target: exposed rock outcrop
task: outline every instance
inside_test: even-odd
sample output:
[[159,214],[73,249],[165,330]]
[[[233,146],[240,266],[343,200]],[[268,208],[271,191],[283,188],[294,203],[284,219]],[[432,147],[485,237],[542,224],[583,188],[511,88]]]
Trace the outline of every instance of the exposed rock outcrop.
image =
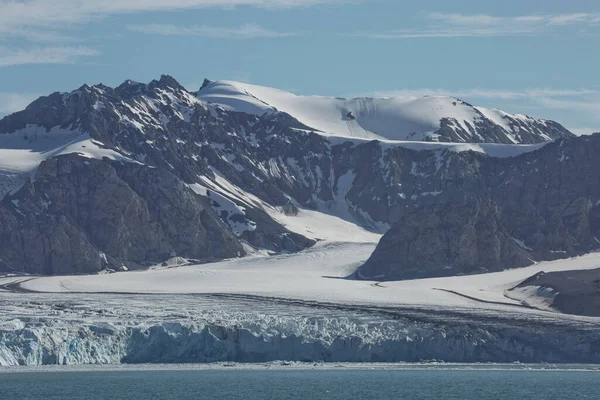
[[136,264],[161,261],[175,255],[204,260],[239,256],[245,254],[242,246],[221,220],[215,215],[206,198],[197,195],[169,172],[162,169],[151,169],[138,165],[121,165],[70,155],[50,159],[42,163],[37,173],[35,182],[27,185],[14,196],[5,198],[0,205],[0,260],[11,270],[42,274],[62,274],[96,272],[106,268],[118,269],[124,266],[135,269]]
[[560,140],[533,152],[510,158],[496,158],[464,153],[448,155],[442,158],[438,172],[423,185],[437,185],[434,199],[429,196],[407,205],[407,209],[383,238],[372,256],[360,270],[358,276],[383,280],[441,276],[500,270],[524,266],[534,262],[581,255],[598,247],[600,202],[600,166],[596,155],[600,148],[600,135]]
[[396,280],[500,271],[508,267],[521,267],[531,264],[530,256],[515,243],[502,224],[497,206],[492,201],[468,198],[462,203],[438,203],[430,207],[414,208],[411,213],[404,215],[381,240],[375,252],[359,272],[359,277],[366,279]]
[[550,307],[563,313],[596,317],[600,317],[600,268],[591,270],[581,270],[554,272],[546,273],[542,272],[529,278],[510,290],[509,296],[519,299],[528,304],[533,302],[533,306],[543,303]]

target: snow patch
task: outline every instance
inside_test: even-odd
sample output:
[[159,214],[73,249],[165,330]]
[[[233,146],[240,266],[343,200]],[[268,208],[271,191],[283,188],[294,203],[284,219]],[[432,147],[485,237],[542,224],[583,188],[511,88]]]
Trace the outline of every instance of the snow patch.
[[107,158],[112,160],[135,163],[140,163],[113,150],[102,148],[103,144],[90,138],[90,136],[77,130],[64,129],[57,126],[48,130],[42,126],[28,125],[27,127],[10,134],[0,134],[0,199],[4,197],[7,193],[16,191],[29,179],[33,181],[38,167],[44,160],[61,155],[71,154],[75,153],[83,157],[97,159]]
[[513,237],[514,238],[511,238],[517,245],[523,249],[530,251],[532,251],[534,250],[525,245],[524,241],[517,239]]
[[549,287],[543,287],[532,285],[528,286],[518,287],[510,290],[507,294],[510,298],[521,301],[525,305],[539,309],[544,310],[554,311],[553,304],[554,304],[554,300],[559,293]]

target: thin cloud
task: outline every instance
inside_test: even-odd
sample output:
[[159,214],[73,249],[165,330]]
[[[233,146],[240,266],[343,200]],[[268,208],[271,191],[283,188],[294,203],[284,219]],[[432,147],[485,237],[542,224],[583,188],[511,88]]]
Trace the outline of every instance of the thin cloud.
[[221,27],[201,25],[189,26],[184,26],[168,24],[149,24],[145,25],[134,25],[128,26],[129,30],[147,34],[174,36],[197,36],[214,38],[237,39],[270,38],[276,38],[300,35],[302,33],[296,32],[280,32],[267,29],[255,24],[245,24],[238,27]]
[[600,98],[590,99],[560,99],[549,97],[542,97],[537,100],[546,108],[569,110],[577,110],[586,111],[592,113],[596,115],[600,115]]
[[545,14],[536,14],[508,17],[500,17],[483,14],[476,14],[470,15],[462,14],[429,13],[422,16],[427,23],[424,27],[415,29],[405,29],[380,32],[361,32],[349,34],[352,36],[358,36],[378,39],[442,38],[473,37],[522,36],[548,34],[572,27],[600,28],[600,13]]
[[14,31],[18,32],[26,28],[61,29],[67,26],[77,26],[92,19],[105,17],[110,15],[156,11],[166,11],[205,8],[232,8],[238,6],[248,6],[272,9],[281,8],[307,7],[327,3],[340,2],[344,0],[146,0],[142,1],[136,0],[28,0],[21,1],[6,0],[0,0],[0,27],[3,27],[2,32]]
[[80,40],[71,35],[69,35],[53,30],[24,27],[13,27],[5,25],[0,25],[0,40],[14,38],[23,38],[33,42],[39,42],[43,43],[56,42],[66,43],[67,42],[76,42]]
[[70,64],[76,62],[82,57],[91,56],[99,54],[96,50],[90,48],[84,47],[54,46],[50,47],[36,47],[23,49],[21,48],[16,49],[4,46],[0,46],[0,67],[31,64]]
[[[363,0],[142,0],[23,0],[19,1],[11,0],[0,0],[0,41],[12,38],[23,38],[32,42],[52,42],[64,44],[68,42],[76,42],[77,35],[72,32],[75,28],[79,28],[85,23],[113,15],[163,11],[171,11],[208,8],[216,8],[231,9],[239,6],[254,7],[266,9],[278,9],[308,7],[320,4],[365,1]],[[264,36],[269,33],[263,32]]]
[[600,91],[591,89],[569,90],[560,90],[548,88],[534,88],[517,91],[489,89],[480,88],[451,90],[443,89],[421,88],[417,89],[406,89],[386,91],[373,91],[369,95],[377,97],[420,97],[429,95],[463,97],[491,98],[507,100],[530,98],[540,98],[567,97],[593,95],[600,95]]
[[584,127],[572,127],[568,129],[575,134],[580,136],[585,135],[591,135],[591,134],[600,132],[600,127],[596,128]]
[[24,109],[34,100],[40,96],[39,94],[25,93],[20,93],[0,92],[0,115],[7,115]]

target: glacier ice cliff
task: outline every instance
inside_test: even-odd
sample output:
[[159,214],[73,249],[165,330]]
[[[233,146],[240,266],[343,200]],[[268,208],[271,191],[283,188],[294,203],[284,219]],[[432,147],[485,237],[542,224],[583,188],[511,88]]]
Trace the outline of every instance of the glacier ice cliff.
[[153,363],[265,362],[279,360],[341,362],[414,362],[433,359],[450,362],[549,362],[600,363],[600,331],[594,319],[554,319],[551,314],[496,315],[468,310],[457,311],[411,308],[404,309],[361,306],[340,306],[328,304],[291,304],[270,299],[229,299],[206,296],[165,296],[166,301],[157,296],[116,296],[107,301],[100,296],[70,296],[67,302],[63,299],[23,302],[20,295],[13,301],[1,302],[4,313],[0,316],[0,366],[24,365]]

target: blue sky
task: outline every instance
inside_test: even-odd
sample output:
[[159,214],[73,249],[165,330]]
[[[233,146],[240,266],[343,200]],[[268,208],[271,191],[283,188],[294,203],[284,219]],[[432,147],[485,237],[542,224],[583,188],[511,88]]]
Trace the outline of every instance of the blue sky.
[[600,61],[600,3],[595,0],[505,0],[501,1],[441,0],[402,1],[395,0],[0,0],[0,114],[6,114],[20,109],[37,96],[56,91],[69,91],[87,82],[117,85],[126,79],[149,81],[164,73],[170,74],[190,89],[196,89],[204,78],[237,80],[289,90],[296,93],[340,96],[453,94],[471,103],[556,120],[577,132],[600,131],[600,81],[597,74]]

